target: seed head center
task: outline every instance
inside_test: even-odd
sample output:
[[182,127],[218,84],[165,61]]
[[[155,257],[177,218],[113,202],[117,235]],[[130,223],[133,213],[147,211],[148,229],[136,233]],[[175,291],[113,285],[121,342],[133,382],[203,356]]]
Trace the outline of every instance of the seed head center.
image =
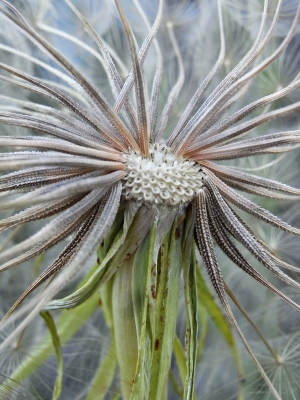
[[171,152],[170,148],[162,144],[155,143],[149,147],[149,157],[143,157],[133,151],[123,155],[126,161],[126,167],[127,175],[123,181],[123,196],[128,200],[133,199],[142,203],[153,204],[162,204],[174,206],[190,202],[195,195],[199,192],[202,186],[202,175],[200,165],[192,161],[187,160],[182,157],[178,158]]

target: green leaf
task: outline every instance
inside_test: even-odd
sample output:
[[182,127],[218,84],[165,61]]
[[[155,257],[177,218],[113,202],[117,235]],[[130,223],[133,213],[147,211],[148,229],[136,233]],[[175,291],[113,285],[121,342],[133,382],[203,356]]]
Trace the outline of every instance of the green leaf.
[[205,341],[207,336],[208,330],[208,314],[205,307],[201,304],[198,301],[198,313],[200,322],[201,332],[200,336],[198,340],[197,357],[197,364],[198,364],[201,358],[203,350],[205,345]]
[[[126,209],[125,211],[123,228],[118,231],[104,259],[100,264],[94,273],[87,282],[72,294],[61,299],[50,301],[45,307],[46,310],[59,309],[68,309],[76,307],[85,301],[97,291],[110,279],[122,262],[134,252],[139,243],[139,240],[142,240],[145,234],[145,222],[150,218],[150,214],[154,214],[150,210],[146,210],[143,208],[138,211],[136,218],[134,218],[136,211]],[[141,226],[141,233],[139,230],[139,222]],[[142,239],[139,238],[139,232],[142,237]],[[140,222],[144,219],[144,223]]]
[[163,241],[160,252],[157,276],[158,280],[156,296],[156,305],[154,313],[155,326],[152,327],[153,331],[152,348],[152,360],[149,398],[159,400],[166,397],[167,385],[174,343],[176,325],[178,313],[178,302],[180,283],[180,275],[182,263],[182,255],[181,251],[182,241],[182,221],[183,217],[178,217],[173,225],[171,235],[168,234]]
[[58,334],[56,328],[54,321],[50,313],[46,311],[41,311],[40,314],[44,320],[47,326],[50,333],[57,360],[57,376],[54,387],[53,396],[53,400],[58,400],[60,396],[62,388],[63,368],[63,361],[61,347],[60,339]]
[[153,254],[156,235],[156,223],[154,222],[149,233],[139,247],[134,258],[132,279],[132,291],[134,311],[137,331],[139,333],[138,338],[138,358],[135,376],[131,391],[130,400],[148,400],[152,353],[152,335],[148,309],[150,290],[150,286],[153,263]]
[[177,364],[179,372],[179,374],[181,382],[181,388],[182,388],[179,393],[179,390],[177,386],[176,390],[180,396],[181,397],[183,397],[183,389],[185,385],[185,382],[187,374],[187,369],[185,353],[184,349],[177,335],[176,334],[174,341],[174,354]]
[[118,362],[122,392],[124,399],[128,399],[130,395],[133,380],[134,380],[138,356],[138,349],[136,325],[135,323],[132,290],[132,268],[133,256],[123,263],[114,276],[113,280],[112,301],[113,309],[114,335],[116,347],[116,354]]
[[197,357],[198,326],[197,313],[197,294],[196,271],[196,266],[194,262],[194,255],[192,252],[192,258],[189,264],[184,263],[184,287],[185,299],[187,314],[187,325],[185,338],[186,354],[186,361],[187,369],[184,390],[184,400],[190,400],[195,397],[194,390],[194,384],[195,372]]
[[185,303],[186,307],[187,323],[185,337],[185,354],[186,368],[184,381],[182,381],[184,389],[183,399],[190,400],[195,397],[194,390],[194,382],[197,357],[198,328],[197,309],[198,308],[197,301],[196,268],[194,261],[194,254],[193,250],[194,236],[193,238],[194,225],[192,209],[190,207],[187,211],[187,215],[185,219],[183,249],[183,267],[184,289]]
[[113,333],[114,329],[113,319],[112,298],[112,289],[113,281],[111,278],[106,284],[102,286],[99,292],[99,297],[103,315],[106,323],[111,332],[111,337],[115,336],[114,335]]

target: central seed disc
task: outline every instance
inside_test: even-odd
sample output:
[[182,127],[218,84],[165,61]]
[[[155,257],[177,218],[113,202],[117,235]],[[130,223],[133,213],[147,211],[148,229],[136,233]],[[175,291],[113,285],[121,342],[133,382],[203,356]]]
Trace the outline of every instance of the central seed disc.
[[192,161],[189,161],[181,157],[177,159],[169,148],[162,144],[155,143],[149,146],[149,157],[144,158],[140,155],[133,152],[123,155],[126,161],[126,167],[127,175],[123,181],[123,196],[127,199],[134,199],[142,203],[153,204],[179,205],[190,201],[199,192],[202,186],[202,175],[200,165]]

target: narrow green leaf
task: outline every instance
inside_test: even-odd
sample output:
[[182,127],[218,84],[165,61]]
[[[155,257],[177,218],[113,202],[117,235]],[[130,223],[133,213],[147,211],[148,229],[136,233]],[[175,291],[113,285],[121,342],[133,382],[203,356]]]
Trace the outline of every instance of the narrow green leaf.
[[184,289],[185,302],[186,308],[187,322],[185,338],[185,351],[186,369],[185,380],[183,382],[184,391],[183,398],[189,400],[195,398],[194,391],[194,381],[197,356],[198,327],[197,310],[197,296],[196,275],[193,250],[194,246],[194,222],[192,209],[188,208],[184,225],[183,246],[183,267]]
[[200,336],[198,340],[197,357],[197,364],[199,363],[201,358],[205,343],[208,331],[208,314],[205,307],[201,304],[198,301],[198,313],[200,322],[201,332]]
[[187,325],[185,338],[187,371],[184,389],[184,400],[190,400],[195,397],[194,390],[194,383],[197,354],[198,329],[197,310],[197,294],[196,271],[196,266],[194,260],[194,254],[192,251],[192,258],[189,264],[184,263],[184,287],[185,299],[187,314]]
[[61,346],[60,338],[59,338],[54,321],[50,313],[46,311],[41,311],[40,314],[44,320],[47,326],[52,339],[52,341],[56,356],[57,360],[57,376],[54,387],[53,394],[53,400],[58,400],[60,396],[62,388],[63,368],[63,362]]
[[137,334],[135,322],[132,292],[132,268],[133,256],[123,263],[113,277],[112,303],[113,307],[114,335],[116,346],[116,354],[118,362],[122,392],[124,399],[128,399],[130,395],[133,379],[134,381],[138,355],[138,351]]
[[[184,349],[177,335],[176,334],[174,341],[174,354],[177,364],[179,372],[179,374],[181,382],[181,389],[179,394],[182,398],[183,397],[185,382],[187,374],[187,369],[185,353]],[[178,392],[178,388],[177,386],[177,390]]]
[[179,217],[173,225],[171,235],[167,235],[161,246],[158,269],[158,281],[156,297],[155,322],[153,340],[153,350],[149,398],[158,400],[166,398],[167,384],[174,343],[176,325],[178,313],[178,302],[180,283],[180,275],[182,263],[182,256],[181,249],[183,232],[181,223],[183,217]]
[[130,400],[149,400],[149,385],[151,368],[152,350],[152,335],[148,308],[150,292],[150,287],[153,259],[153,253],[156,235],[156,223],[154,222],[149,233],[140,245],[134,257],[132,280],[132,294],[136,325],[138,334],[138,358],[136,371],[134,381],[132,386]]
[[51,301],[45,308],[48,310],[55,309],[68,308],[68,309],[76,307],[85,301],[110,279],[120,265],[120,264],[134,253],[140,242],[144,238],[150,227],[150,221],[154,212],[143,207],[137,213],[134,219],[135,212],[131,213],[131,211],[125,212],[123,228],[118,232],[106,256],[97,269],[87,282],[85,284],[72,294],[61,299]]
[[176,394],[181,398],[183,397],[183,390],[181,386],[181,382],[179,383],[176,378],[174,373],[171,368],[169,374],[169,378],[173,389]]
[[100,300],[99,299],[101,306],[103,315],[106,323],[111,332],[111,337],[114,337],[114,328],[113,319],[112,298],[112,291],[113,281],[111,278],[106,284],[102,286],[99,292]]

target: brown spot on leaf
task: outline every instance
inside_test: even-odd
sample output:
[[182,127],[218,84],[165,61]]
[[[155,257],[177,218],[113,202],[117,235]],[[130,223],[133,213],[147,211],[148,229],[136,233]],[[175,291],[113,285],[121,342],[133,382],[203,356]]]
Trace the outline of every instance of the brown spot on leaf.
[[155,290],[155,285],[151,285],[151,293],[153,298],[156,299],[157,295],[157,292]]
[[177,227],[175,231],[175,238],[178,239],[180,238],[181,234],[180,227]]
[[155,340],[154,349],[157,350],[158,350],[159,344],[159,339],[157,339]]
[[156,276],[156,264],[155,262],[152,266],[151,270],[151,274],[154,276]]

